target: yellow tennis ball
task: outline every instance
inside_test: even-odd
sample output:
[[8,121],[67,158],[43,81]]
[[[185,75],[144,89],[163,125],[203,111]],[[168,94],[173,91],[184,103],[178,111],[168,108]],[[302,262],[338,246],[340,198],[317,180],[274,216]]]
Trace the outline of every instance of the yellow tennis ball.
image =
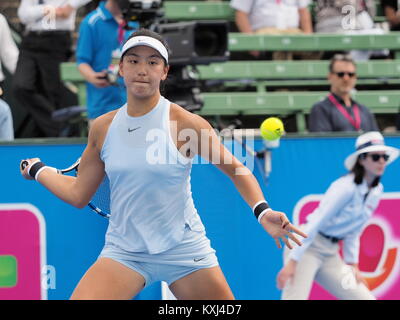
[[270,117],[263,121],[263,122],[260,127],[261,132],[261,136],[265,139],[270,141],[278,139],[284,134],[284,126],[282,122],[279,118],[274,117]]

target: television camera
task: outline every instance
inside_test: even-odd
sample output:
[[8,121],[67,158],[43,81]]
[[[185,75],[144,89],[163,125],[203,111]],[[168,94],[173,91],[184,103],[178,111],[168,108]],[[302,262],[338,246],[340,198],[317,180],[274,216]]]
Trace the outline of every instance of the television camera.
[[225,21],[198,20],[185,22],[175,22],[171,23],[165,18],[165,14],[163,6],[163,0],[143,0],[139,1],[129,0],[116,0],[122,12],[125,21],[137,21],[141,27],[146,28],[161,34],[168,44],[170,51],[169,63],[170,65],[169,77],[166,82],[163,94],[170,100],[180,105],[190,111],[196,111],[201,109],[203,102],[200,95],[204,82],[198,79],[197,70],[196,66],[201,65],[206,65],[215,62],[223,62],[229,60],[228,41],[228,23]]

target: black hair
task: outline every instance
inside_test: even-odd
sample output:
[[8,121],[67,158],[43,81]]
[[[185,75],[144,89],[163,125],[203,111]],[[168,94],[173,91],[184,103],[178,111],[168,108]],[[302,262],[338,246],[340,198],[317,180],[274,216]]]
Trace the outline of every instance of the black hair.
[[[360,163],[360,159],[364,159],[366,158],[368,153],[363,153],[359,155],[356,162],[351,171],[353,174],[354,172],[354,182],[358,185],[362,183],[364,178],[365,173],[365,169]],[[370,187],[375,187],[379,184],[381,176],[377,176],[373,181]]]
[[[155,39],[161,42],[165,47],[167,49],[168,55],[170,54],[170,50],[168,45],[164,38],[158,33],[148,29],[142,28],[140,28],[140,29],[131,34],[125,43],[131,39],[131,38],[139,36],[147,36]],[[162,57],[164,62],[167,67],[168,65],[168,64],[164,57]],[[121,61],[123,57],[122,55],[121,59]]]

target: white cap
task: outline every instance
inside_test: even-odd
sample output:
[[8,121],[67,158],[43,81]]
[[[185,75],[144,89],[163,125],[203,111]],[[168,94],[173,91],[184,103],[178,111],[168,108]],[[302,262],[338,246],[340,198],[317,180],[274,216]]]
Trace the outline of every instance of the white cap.
[[387,164],[389,164],[395,160],[399,155],[399,149],[395,148],[385,145],[383,135],[379,132],[373,131],[375,132],[368,132],[363,134],[358,137],[356,141],[355,146],[356,151],[350,155],[346,158],[344,164],[347,169],[350,170],[353,168],[356,162],[359,155],[364,153],[382,151],[386,152],[389,157]]
[[124,45],[122,49],[121,56],[121,57],[130,49],[137,46],[147,46],[152,48],[159,52],[161,56],[165,59],[167,64],[168,64],[168,52],[165,46],[158,40],[154,38],[147,36],[137,36],[130,38]]

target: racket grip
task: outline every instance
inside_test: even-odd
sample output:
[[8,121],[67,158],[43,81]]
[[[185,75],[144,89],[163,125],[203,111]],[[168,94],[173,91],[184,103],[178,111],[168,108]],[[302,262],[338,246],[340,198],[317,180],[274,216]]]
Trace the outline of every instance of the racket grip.
[[24,170],[29,164],[29,162],[25,160],[23,162],[22,160],[20,167],[21,165],[21,170]]

